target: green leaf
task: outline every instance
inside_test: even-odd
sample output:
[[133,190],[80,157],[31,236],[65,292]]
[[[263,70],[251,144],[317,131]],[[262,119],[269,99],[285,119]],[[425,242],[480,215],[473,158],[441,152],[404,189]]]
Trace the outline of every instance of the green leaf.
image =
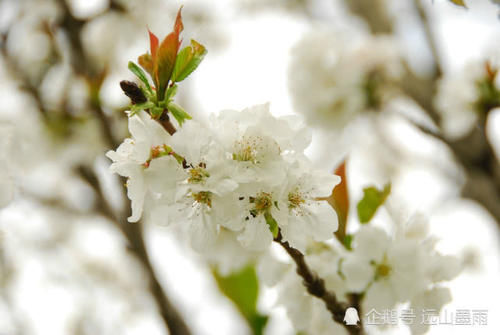
[[199,65],[203,59],[207,52],[206,48],[195,40],[191,40],[191,45],[184,48],[178,53],[176,61],[171,80],[174,82],[178,82],[182,81],[190,75]]
[[176,85],[172,85],[174,86],[171,86],[167,89],[166,96],[165,100],[168,102],[176,95],[178,86]]
[[352,245],[353,235],[351,234],[346,234],[344,237],[343,241],[343,245],[344,245],[346,249],[351,251],[352,249]]
[[467,8],[466,3],[462,0],[450,0],[452,3],[458,6],[460,6],[466,8]]
[[359,219],[362,224],[368,223],[372,219],[375,214],[377,210],[384,202],[390,193],[391,189],[391,184],[389,183],[385,185],[383,190],[381,191],[374,187],[368,187],[363,189],[364,196],[361,200],[357,205],[357,210]]
[[278,225],[276,221],[272,216],[270,213],[265,213],[264,215],[266,222],[268,225],[271,232],[272,232],[273,238],[275,238],[278,236],[279,228],[278,230]]
[[164,110],[164,108],[155,106],[150,109],[151,118],[152,117],[154,119],[159,119],[162,114]]
[[269,317],[260,314],[257,310],[257,301],[259,293],[259,284],[255,269],[253,266],[247,266],[241,270],[224,277],[214,269],[213,273],[220,291],[234,303],[239,311],[245,319],[252,330],[254,335],[261,335]]
[[135,104],[130,107],[131,112],[130,116],[132,116],[139,112],[139,111],[149,109],[155,107],[155,105],[153,102],[149,101],[139,104]]
[[145,74],[141,68],[133,62],[131,61],[129,61],[128,65],[128,69],[137,76],[137,78],[141,80],[144,84],[149,93],[152,94],[152,90],[150,86],[149,82]]
[[168,105],[168,109],[177,121],[181,127],[183,123],[184,123],[186,119],[190,120],[192,117],[187,113],[186,113],[182,107],[174,103],[169,103]]

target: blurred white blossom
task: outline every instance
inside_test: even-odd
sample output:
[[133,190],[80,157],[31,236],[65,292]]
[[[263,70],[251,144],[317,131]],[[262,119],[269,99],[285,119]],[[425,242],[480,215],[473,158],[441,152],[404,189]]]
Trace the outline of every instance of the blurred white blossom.
[[[443,282],[452,280],[460,273],[461,269],[460,261],[456,257],[442,255],[436,251],[435,246],[437,240],[433,237],[428,235],[428,224],[426,219],[418,213],[406,221],[401,217],[395,217],[394,234],[389,234],[381,228],[370,225],[364,225],[353,235],[354,247],[352,252],[347,253],[340,270],[345,277],[345,282],[351,292],[364,293],[362,305],[364,311],[391,309],[400,303],[408,302],[418,305],[423,297],[427,296]],[[447,293],[436,295],[432,305],[438,310],[445,304],[449,302],[449,288],[439,288]],[[420,334],[421,329],[414,328],[412,334]]]
[[485,118],[490,109],[500,106],[500,76],[498,76],[498,64],[492,59],[485,61],[480,61],[470,62],[459,71],[454,73],[445,75],[439,83],[438,92],[435,101],[436,106],[442,117],[442,126],[445,134],[451,138],[459,138],[471,131],[478,119]]
[[399,51],[395,42],[388,36],[372,37],[367,37],[360,40],[325,30],[318,29],[306,34],[292,50],[292,59],[289,69],[289,85],[296,110],[305,116],[309,124],[326,128],[340,129],[364,111],[378,107],[389,93],[390,83],[399,79],[402,74],[402,68]]
[[[455,257],[442,255],[435,250],[436,239],[429,235],[427,219],[417,213],[409,219],[404,219],[403,215],[394,216],[392,235],[370,223],[361,227],[353,234],[353,250],[348,250],[335,241],[329,244],[313,242],[309,243],[306,252],[306,260],[311,269],[324,279],[327,290],[335,293],[339,301],[348,301],[348,295],[354,293],[364,295],[359,309],[365,313],[373,309],[379,311],[396,308],[398,304],[408,303],[417,313],[421,313],[422,308],[432,308],[438,311],[451,300],[450,290],[441,284],[456,277],[461,270],[460,261]],[[277,304],[285,307],[289,316],[297,330],[315,334],[326,333],[343,333],[342,327],[334,323],[323,302],[309,294],[294,270],[295,265],[287,265],[270,256],[261,259],[259,266],[260,276],[267,285],[277,286],[279,290]],[[423,334],[429,326],[417,324],[411,326],[412,334]]]

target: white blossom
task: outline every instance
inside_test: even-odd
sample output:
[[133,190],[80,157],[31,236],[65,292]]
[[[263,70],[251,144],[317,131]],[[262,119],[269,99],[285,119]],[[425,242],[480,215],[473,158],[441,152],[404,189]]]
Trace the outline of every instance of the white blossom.
[[[336,294],[338,301],[348,301],[348,295],[354,293],[363,294],[360,309],[364,314],[373,309],[379,311],[394,309],[399,304],[407,303],[420,316],[422,308],[439,310],[451,300],[450,290],[441,284],[452,279],[462,270],[456,257],[440,255],[435,249],[436,239],[429,235],[427,221],[420,215],[416,214],[404,222],[395,222],[395,228],[392,234],[370,224],[362,226],[353,236],[354,245],[352,251],[346,249],[335,240],[327,243],[309,242],[304,252],[308,267],[324,280],[327,289]],[[259,261],[259,275],[266,285],[278,287],[277,305],[284,306],[296,330],[314,334],[331,333],[343,333],[342,327],[333,321],[323,302],[308,293],[301,279],[295,272],[295,265],[283,263],[269,255]],[[412,334],[423,334],[429,327],[425,325],[411,325]]]
[[295,117],[286,117],[276,118],[269,112],[269,104],[250,107],[242,111],[223,111],[211,118],[211,127],[220,139],[220,143],[228,156],[234,177],[240,183],[251,183],[255,185],[259,183],[272,184],[281,184],[285,177],[283,155],[288,155],[302,152],[311,142],[311,132]]
[[292,50],[292,59],[289,71],[289,86],[297,111],[305,116],[309,124],[330,129],[340,129],[364,111],[373,107],[380,102],[373,99],[383,100],[389,82],[397,80],[401,77],[402,71],[399,52],[394,43],[389,37],[368,37],[360,42],[326,30],[315,30],[306,35]]
[[296,117],[274,118],[269,111],[269,104],[252,107],[241,112],[225,111],[212,119],[212,123],[220,139],[229,159],[227,163],[232,171],[232,177],[240,184],[237,190],[239,214],[231,221],[227,221],[224,225],[228,228],[236,231],[241,230],[238,240],[249,249],[261,250],[267,247],[273,240],[269,225],[276,224],[282,231],[293,247],[302,248],[305,240],[311,237],[317,240],[325,240],[331,238],[337,227],[336,214],[325,202],[316,201],[316,197],[329,195],[334,187],[339,181],[338,177],[327,174],[320,174],[314,179],[312,169],[304,163],[300,165],[299,160],[304,162],[303,151],[310,143],[310,133]]
[[435,251],[436,240],[428,235],[427,221],[417,214],[404,224],[399,223],[395,228],[394,234],[390,235],[380,228],[370,225],[362,226],[353,238],[355,245],[353,251],[346,254],[340,269],[344,276],[349,290],[355,292],[364,292],[363,310],[370,310],[374,308],[378,310],[394,308],[397,303],[412,302],[428,292],[435,284],[453,279],[460,271],[459,260],[453,257],[441,255]]
[[[439,81],[438,92],[435,102],[437,108],[442,118],[442,126],[446,135],[452,138],[458,138],[467,134],[473,127],[475,123],[484,111],[481,110],[480,105],[482,98],[482,92],[485,88],[484,85],[488,85],[488,76],[494,73],[488,74],[488,62],[470,62],[461,70],[451,74],[447,74]],[[500,91],[500,87],[498,83],[498,78],[491,79],[497,91]]]
[[226,229],[233,232],[236,239],[248,250],[265,250],[271,243],[274,235],[281,229],[284,237],[292,246],[303,250],[309,240],[324,241],[332,238],[337,226],[337,218],[333,209],[325,202],[317,199],[331,195],[332,188],[340,181],[339,177],[313,169],[303,152],[311,140],[311,134],[304,126],[299,117],[274,117],[269,111],[269,104],[255,106],[241,111],[224,111],[212,117],[208,126],[191,120],[171,136],[145,112],[129,117],[129,126],[132,138],[126,139],[115,152],[111,151],[106,155],[114,161],[110,169],[127,178],[128,195],[132,202],[132,214],[129,221],[138,221],[145,210],[149,220],[159,224],[188,222],[193,247],[198,250],[207,250],[215,243],[222,229]]
[[[258,268],[258,272],[265,285],[276,287],[278,292],[276,306],[283,306],[296,331],[311,334],[347,334],[342,326],[334,322],[330,313],[326,308],[324,302],[308,293],[303,283],[303,279],[295,272],[295,264],[290,264],[279,261],[270,254],[261,257]],[[337,265],[341,258],[342,254],[338,247],[322,243],[313,242],[308,245],[306,260],[308,266],[324,280],[327,290],[335,293],[339,301],[346,301],[346,287],[340,273],[337,269]]]
[[281,222],[279,222],[284,239],[300,251],[304,252],[311,239],[318,242],[327,240],[333,238],[333,234],[338,228],[338,221],[336,213],[326,200],[319,200],[318,198],[330,196],[334,187],[340,182],[340,177],[326,172],[313,169],[307,161],[302,161],[300,164],[297,160],[292,166],[287,177],[287,181],[282,194],[284,198],[280,203],[285,205],[288,215],[283,217]]
[[113,162],[110,168],[112,172],[116,173],[127,178],[127,194],[132,203],[132,215],[127,219],[131,222],[135,222],[139,220],[142,214],[145,198],[148,194],[148,186],[145,181],[146,173],[151,173],[161,168],[161,164],[156,162],[153,167],[149,166],[151,159],[154,156],[165,152],[165,146],[169,141],[169,134],[162,128],[160,124],[153,120],[146,112],[143,111],[135,115],[129,117],[129,130],[132,137],[125,139],[116,151],[108,151],[107,155]]
[[[231,194],[239,186],[230,176],[229,171],[226,167],[224,154],[211,132],[201,124],[191,120],[173,135],[171,144],[177,158],[169,157],[170,161],[176,164],[175,170],[180,172],[176,175],[177,182],[173,184],[167,183],[156,189],[160,197],[160,201],[164,206],[165,212],[163,216],[175,221],[181,220],[185,216],[190,222],[192,244],[195,249],[204,250],[210,245],[215,243],[221,225],[231,219],[226,217],[231,207]],[[171,194],[175,191],[175,199],[167,195],[166,202],[162,200],[164,194]],[[174,169],[163,169],[163,174],[167,174]],[[157,180],[162,180],[163,176],[158,176]],[[181,158],[184,162],[178,162]]]

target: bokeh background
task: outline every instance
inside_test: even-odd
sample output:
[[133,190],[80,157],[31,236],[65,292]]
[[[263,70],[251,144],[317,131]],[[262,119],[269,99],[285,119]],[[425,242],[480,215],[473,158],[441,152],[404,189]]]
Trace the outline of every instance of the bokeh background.
[[[291,50],[305,33],[319,26],[331,26],[339,30],[368,32],[367,22],[351,13],[343,0],[143,0],[1,0],[0,5],[0,137],[11,139],[0,154],[7,164],[0,185],[12,202],[0,211],[0,334],[168,334],[158,303],[158,283],[195,334],[244,334],[250,332],[231,302],[219,292],[206,262],[179,238],[174,228],[124,224],[125,205],[121,181],[109,174],[105,151],[115,148],[127,135],[125,111],[129,102],[120,90],[119,80],[134,79],[126,64],[148,49],[147,27],[161,37],[170,31],[176,10],[182,5],[186,40],[192,37],[206,45],[208,53],[200,68],[182,84],[178,101],[199,120],[222,109],[238,109],[270,101],[273,115],[295,113],[289,88]],[[332,170],[349,151],[351,198],[360,199],[363,185],[383,182],[390,172],[395,194],[411,208],[430,216],[432,230],[440,239],[438,249],[462,257],[468,269],[450,284],[455,300],[444,309],[488,309],[488,326],[442,326],[431,329],[430,334],[497,334],[500,328],[500,266],[499,227],[494,218],[476,202],[461,198],[460,191],[465,179],[463,171],[453,160],[445,147],[396,118],[386,120],[384,138],[365,133],[334,134],[316,130],[308,153],[317,165]],[[500,8],[488,0],[470,0],[467,11],[444,0],[422,0],[444,73],[456,72],[468,62],[500,48]],[[413,1],[409,0],[374,1],[387,3],[394,25],[394,32],[414,73],[425,76],[432,71],[432,56]],[[282,308],[274,306],[276,291],[263,288],[258,308],[271,315],[266,334],[295,334]],[[491,115],[491,133],[498,152],[500,116]],[[400,328],[393,334],[405,334]],[[151,274],[157,279],[151,284]]]

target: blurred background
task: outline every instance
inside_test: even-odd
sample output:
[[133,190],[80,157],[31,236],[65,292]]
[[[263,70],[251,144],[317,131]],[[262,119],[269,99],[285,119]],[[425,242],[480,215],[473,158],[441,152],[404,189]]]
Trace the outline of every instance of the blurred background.
[[[128,136],[125,111],[129,102],[118,86],[121,79],[134,80],[126,64],[149,49],[148,28],[161,38],[171,31],[176,10],[183,4],[185,42],[192,37],[206,46],[209,52],[197,71],[181,85],[178,101],[194,118],[205,119],[209,114],[225,109],[239,109],[270,101],[273,115],[296,113],[289,89],[290,63],[293,48],[306,32],[322,27],[368,35],[377,27],[362,10],[384,7],[392,25],[386,32],[395,36],[413,73],[420,78],[432,77],[436,53],[444,74],[457,72],[466,64],[500,48],[500,7],[487,0],[470,0],[466,10],[445,0],[414,0],[343,1],[339,0],[143,0],[1,0],[0,5],[0,163],[2,193],[0,215],[0,334],[166,334],[169,315],[179,313],[195,334],[245,334],[250,332],[232,303],[219,292],[208,263],[179,238],[175,228],[126,223],[128,201],[123,192],[122,181],[108,172],[109,162],[104,155]],[[497,334],[500,328],[500,276],[498,220],[499,201],[489,206],[461,196],[468,172],[455,161],[447,147],[399,117],[386,117],[381,135],[367,134],[362,121],[352,126],[348,134],[314,129],[313,142],[307,153],[316,164],[332,171],[348,153],[351,198],[360,199],[363,186],[392,179],[394,196],[404,200],[409,208],[423,212],[430,218],[432,232],[440,238],[438,249],[460,256],[467,270],[450,284],[454,300],[446,309],[488,309],[488,326],[434,327],[429,334]],[[275,307],[276,291],[262,288],[259,309],[270,316],[266,334],[295,334],[282,307]],[[499,113],[490,115],[490,142],[500,153]],[[438,50],[430,49],[423,19],[435,40]],[[420,111],[405,105],[414,119],[426,119]],[[393,334],[405,334],[400,328]]]

